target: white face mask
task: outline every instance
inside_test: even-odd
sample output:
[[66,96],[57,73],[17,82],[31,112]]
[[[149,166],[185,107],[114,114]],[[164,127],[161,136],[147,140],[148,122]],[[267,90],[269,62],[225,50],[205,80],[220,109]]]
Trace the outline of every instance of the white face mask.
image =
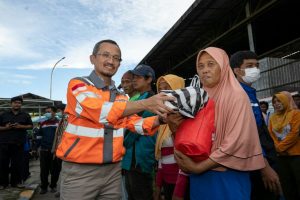
[[51,119],[52,118],[52,114],[50,113],[45,113],[44,115],[47,119]]
[[260,78],[260,69],[256,68],[258,67],[254,67],[252,68],[246,68],[245,71],[245,76],[242,77],[243,81],[250,84],[255,82],[256,81]]

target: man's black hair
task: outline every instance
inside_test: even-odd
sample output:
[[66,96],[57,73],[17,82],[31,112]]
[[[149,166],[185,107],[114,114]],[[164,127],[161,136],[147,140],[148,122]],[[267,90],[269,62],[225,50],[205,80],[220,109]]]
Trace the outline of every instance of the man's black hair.
[[93,53],[92,53],[95,57],[96,55],[97,54],[102,43],[108,43],[113,44],[117,46],[118,46],[119,50],[121,48],[119,46],[114,40],[108,39],[104,40],[102,40],[95,44],[94,48],[93,49]]
[[265,105],[268,111],[269,106],[268,102],[264,101],[259,102],[260,105]]
[[56,106],[58,108],[56,109],[65,110],[66,104],[62,104],[64,103],[60,104]]
[[247,50],[243,51],[239,51],[233,54],[230,58],[230,64],[231,68],[240,68],[240,66],[244,63],[242,62],[246,59],[258,59],[257,54],[252,51]]
[[19,101],[23,103],[23,98],[21,96],[18,96],[11,98],[11,103],[17,101]]
[[133,79],[133,72],[132,74],[131,70],[129,70],[125,72],[122,76],[122,78],[127,74],[129,74]]
[[57,108],[54,106],[47,106],[46,109],[50,109],[49,108],[54,112],[57,112]]

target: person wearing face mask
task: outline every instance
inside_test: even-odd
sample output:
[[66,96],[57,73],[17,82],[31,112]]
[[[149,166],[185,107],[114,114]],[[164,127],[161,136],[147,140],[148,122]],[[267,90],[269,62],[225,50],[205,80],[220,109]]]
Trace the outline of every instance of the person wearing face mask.
[[67,115],[64,112],[66,106],[67,105],[63,104],[57,106],[56,118],[59,120],[59,124],[57,129],[56,130],[54,138],[51,152],[54,154],[53,156],[55,157],[55,152],[57,148],[58,144],[59,144],[61,139],[62,133],[64,130],[62,129],[65,129],[65,125],[61,124],[66,122]]
[[230,61],[230,65],[237,79],[240,83],[242,87],[247,94],[251,103],[252,108],[255,118],[260,140],[264,155],[266,167],[257,171],[251,172],[251,185],[252,183],[251,199],[255,200],[262,199],[278,199],[278,197],[281,192],[281,187],[278,175],[274,169],[276,168],[276,153],[273,141],[268,132],[260,107],[259,102],[256,96],[256,90],[250,86],[260,78],[260,73],[259,64],[257,56],[254,52],[250,51],[238,51],[231,56]]
[[[54,170],[55,175],[54,176],[59,178],[59,177],[61,170],[62,165],[62,161],[60,158],[56,157],[55,153],[57,149],[59,143],[60,143],[63,131],[64,131],[67,125],[67,116],[64,112],[66,105],[67,104],[61,104],[57,106],[56,118],[59,119],[59,123],[57,128],[55,134],[52,147],[51,152],[53,155],[53,166],[55,166],[53,170]],[[60,197],[60,193],[59,190],[55,193],[55,197],[58,198]]]
[[52,193],[56,192],[56,188],[59,175],[59,173],[57,173],[59,167],[57,165],[57,158],[53,158],[53,153],[51,152],[55,135],[55,133],[59,123],[59,121],[56,117],[56,114],[57,108],[53,106],[49,106],[45,109],[45,113],[44,116],[46,120],[40,123],[40,127],[37,136],[40,136],[41,140],[40,145],[40,171],[41,185],[41,189],[40,194],[44,194],[47,193],[48,189],[48,184],[49,186],[48,179],[49,173],[51,173],[51,179],[50,188]]
[[56,114],[56,118],[60,120],[62,119],[63,113],[60,109],[60,112],[58,109],[58,112]]

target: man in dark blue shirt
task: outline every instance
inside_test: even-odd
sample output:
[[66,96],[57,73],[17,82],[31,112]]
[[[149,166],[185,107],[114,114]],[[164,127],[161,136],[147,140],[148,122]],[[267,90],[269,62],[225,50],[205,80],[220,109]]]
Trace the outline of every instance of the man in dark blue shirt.
[[41,170],[40,174],[41,180],[41,189],[40,194],[45,194],[48,190],[48,184],[49,186],[48,180],[49,172],[51,175],[51,182],[50,184],[51,192],[56,192],[57,180],[58,182],[59,174],[59,163],[58,159],[54,156],[53,155],[52,148],[55,136],[55,133],[59,123],[59,119],[56,118],[56,114],[57,108],[53,106],[50,106],[46,108],[45,113],[46,120],[40,123],[40,128],[38,134],[37,132],[37,137],[41,137],[40,148],[40,166]]
[[230,60],[230,64],[237,79],[249,97],[250,101],[256,121],[261,145],[264,154],[266,167],[258,171],[251,173],[252,190],[251,195],[251,200],[266,199],[277,199],[281,189],[279,178],[277,174],[271,166],[275,165],[276,156],[276,152],[274,146],[273,141],[269,134],[263,118],[259,103],[256,96],[256,92],[255,88],[251,88],[252,84],[260,78],[260,71],[257,56],[254,52],[250,51],[239,51],[231,56]]
[[24,100],[20,97],[11,98],[11,110],[3,113],[0,116],[0,189],[3,189],[7,187],[9,183],[9,171],[11,174],[10,179],[10,183],[12,187],[25,187],[21,184],[22,182],[23,163],[24,149],[24,145],[27,133],[26,129],[31,129],[33,126],[30,115],[27,113],[21,111],[21,107]]

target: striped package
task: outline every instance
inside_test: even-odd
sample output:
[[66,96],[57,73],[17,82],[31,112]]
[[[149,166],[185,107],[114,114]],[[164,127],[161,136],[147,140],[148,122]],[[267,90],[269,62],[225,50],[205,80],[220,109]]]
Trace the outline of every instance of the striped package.
[[165,105],[174,110],[177,111],[184,116],[191,118],[194,118],[198,111],[203,108],[206,104],[209,98],[207,92],[202,88],[195,86],[190,86],[182,89],[172,90],[164,90],[160,92],[162,92],[169,96],[173,96],[177,99],[173,101],[165,101]]

